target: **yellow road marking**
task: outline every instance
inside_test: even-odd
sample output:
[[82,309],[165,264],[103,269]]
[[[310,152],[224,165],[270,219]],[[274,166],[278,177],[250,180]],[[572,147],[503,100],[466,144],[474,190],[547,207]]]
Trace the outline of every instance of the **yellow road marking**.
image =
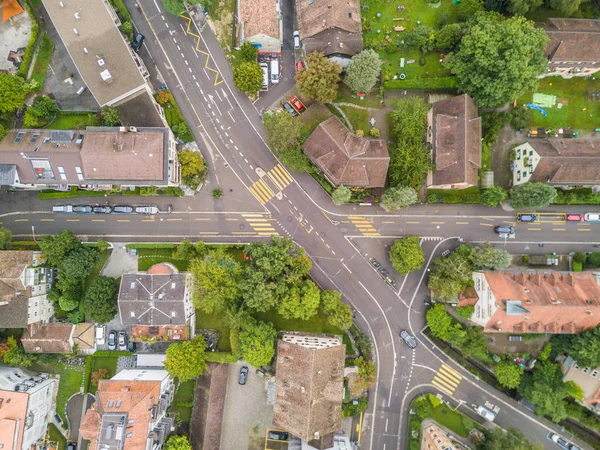
[[105,222],[105,220],[103,219],[92,219],[91,222]]
[[79,219],[68,219],[65,221],[70,222],[78,222],[81,220]]
[[453,390],[450,390],[442,385],[437,383],[435,379],[430,382],[439,389],[444,392],[448,394],[448,395],[452,395],[453,394]]
[[377,232],[366,232],[368,233],[363,233],[365,237],[366,236],[381,236],[381,234]]
[[130,222],[130,220],[128,219],[120,219],[122,220],[117,220],[117,222]]
[[[208,218],[195,218],[196,221],[209,221],[212,219]],[[233,219],[236,220],[238,219]],[[228,218],[227,220],[229,220]]]
[[365,220],[364,219],[364,217],[360,216],[348,216],[348,218],[352,220],[353,219]]
[[485,226],[489,226],[489,227],[493,226],[493,224],[481,223],[480,224],[480,225]]
[[27,219],[16,219],[15,222],[26,222],[29,220]]
[[577,231],[585,231],[583,232],[591,231],[591,229],[587,228],[589,229],[577,229]]
[[267,219],[261,218],[262,219],[256,218],[251,218],[247,219],[246,220],[250,223],[256,223],[267,222]]
[[405,223],[409,224],[420,224],[420,222],[416,221],[410,221]]
[[275,233],[262,232],[258,232],[257,235],[260,236],[278,236],[278,233],[275,232]]
[[40,219],[41,222],[52,222],[55,220],[53,219]]
[[241,214],[242,217],[264,217],[264,214]]
[[453,377],[460,382],[460,381],[462,378],[462,376],[454,370],[448,366],[444,364],[442,364],[440,371],[442,371],[449,374]]
[[516,226],[516,223],[511,221],[503,221],[503,223],[509,224],[514,226],[515,224]]
[[267,173],[268,176],[279,189],[282,190],[293,181],[293,180],[281,166],[282,165],[277,165]]
[[187,28],[186,33],[197,38],[196,50],[206,56],[206,60],[205,63],[204,68],[211,71],[215,73],[214,87],[223,82],[223,79],[219,80],[219,72],[216,70],[208,66],[209,61],[211,60],[209,53],[205,52],[199,48],[201,40],[200,36],[190,31],[191,25],[191,19],[182,13],[180,16],[188,21],[188,24]]
[[529,228],[526,230],[531,231],[540,231],[543,229],[541,228]]
[[227,218],[224,220],[229,221],[237,221],[240,219],[236,218]]
[[551,230],[556,231],[566,231],[566,229],[564,228],[554,228]]
[[446,222],[431,222],[431,224],[443,224]]
[[275,171],[284,181],[284,182],[288,181],[286,185],[291,183],[294,181],[293,179],[281,164],[277,165],[272,171]]
[[492,218],[482,217],[482,220],[486,220],[493,221],[494,219]]
[[386,224],[394,224],[397,222],[391,221],[384,221],[381,223]]
[[456,222],[456,224],[469,224],[469,222]]
[[155,222],[155,220],[153,219],[149,219],[145,220],[142,220],[142,222]]
[[232,232],[233,235],[252,235],[256,233],[253,232]]
[[216,235],[220,232],[216,231],[218,232],[201,231],[197,233],[201,234],[205,234]]

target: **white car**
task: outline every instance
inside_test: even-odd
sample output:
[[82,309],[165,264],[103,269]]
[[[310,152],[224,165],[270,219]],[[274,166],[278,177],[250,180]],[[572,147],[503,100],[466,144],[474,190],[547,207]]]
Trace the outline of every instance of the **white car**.
[[585,213],[584,217],[584,221],[587,222],[600,222],[600,213]]
[[105,345],[106,328],[104,325],[100,325],[98,324],[95,329],[95,333],[96,345]]
[[140,206],[136,206],[135,208],[135,212],[139,214],[158,214],[159,210],[157,206],[153,205],[142,205]]
[[478,406],[475,410],[476,412],[487,420],[490,421],[494,421],[496,415],[492,412],[486,408],[482,406]]

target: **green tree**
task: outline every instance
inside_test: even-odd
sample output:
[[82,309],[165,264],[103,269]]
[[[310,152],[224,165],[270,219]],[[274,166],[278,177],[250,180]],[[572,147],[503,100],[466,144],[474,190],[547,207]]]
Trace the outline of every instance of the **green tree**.
[[535,406],[535,414],[542,416],[549,416],[551,420],[557,423],[567,417],[566,404],[565,400],[568,394],[567,387],[562,380],[562,374],[559,365],[547,361],[536,365],[532,373],[528,373],[524,375],[519,389],[519,393]]
[[244,360],[255,367],[260,367],[269,364],[273,358],[275,351],[275,341],[277,333],[275,329],[270,322],[266,323],[252,319],[242,329],[239,336],[239,344]]
[[68,312],[73,310],[79,306],[79,301],[76,299],[66,296],[61,296],[59,299],[59,306],[62,311]]
[[576,262],[585,263],[587,258],[586,253],[582,252],[575,252],[573,256],[573,261]]
[[34,100],[33,105],[27,109],[29,110],[33,110],[36,117],[41,117],[48,120],[54,117],[58,112],[58,106],[56,101],[47,96],[37,96]]
[[494,369],[495,375],[499,383],[504,386],[510,389],[515,389],[520,385],[521,377],[524,371],[512,361],[504,360],[497,364]]
[[404,186],[397,187],[389,187],[384,193],[382,197],[382,204],[390,211],[395,211],[399,209],[406,209],[411,205],[419,202],[418,194],[412,187]]
[[187,239],[183,239],[177,246],[173,253],[173,258],[178,259],[184,260],[188,260],[196,256],[195,248],[193,243]]
[[350,201],[352,195],[352,191],[348,188],[342,185],[334,190],[331,197],[334,204],[339,205],[346,203]]
[[0,227],[0,250],[5,250],[10,249],[11,245],[12,236],[12,232],[8,229],[4,227]]
[[493,207],[500,206],[506,198],[507,194],[503,188],[499,186],[492,186],[492,187],[485,189],[482,194],[482,203],[489,206]]
[[163,446],[163,450],[191,450],[191,444],[186,436],[180,436],[173,434],[168,438]]
[[456,307],[455,312],[461,317],[466,319],[470,319],[471,318],[473,314],[475,309],[473,305],[467,305],[469,306],[460,307]]
[[9,130],[2,125],[0,123],[0,141],[7,135]]
[[321,307],[327,318],[327,321],[330,325],[343,330],[348,329],[352,326],[353,318],[353,314],[350,305],[342,302],[340,292],[331,290],[321,292]]
[[199,152],[185,150],[178,153],[178,157],[181,168],[182,181],[191,188],[195,190],[204,180],[207,170],[206,163]]
[[484,10],[483,4],[483,0],[462,0],[457,7],[457,20],[460,22],[465,22],[471,20],[475,17],[477,13]]
[[189,271],[194,275],[195,279],[193,301],[195,306],[208,314],[222,313],[240,296],[239,285],[238,287],[241,272],[241,268],[232,256],[221,247],[209,250],[203,258],[192,260]]
[[512,14],[525,15],[529,12],[531,12],[537,9],[543,4],[544,0],[509,0],[509,10]]
[[109,243],[105,240],[100,239],[96,241],[96,248],[99,250],[97,251],[103,252],[108,250],[111,248]]
[[588,257],[588,265],[591,267],[600,267],[600,252],[591,252]]
[[488,242],[481,247],[474,247],[471,252],[470,259],[475,269],[480,270],[502,270],[509,266],[511,262],[511,255],[506,250],[492,247]]
[[417,27],[407,31],[403,34],[404,45],[409,48],[414,49],[420,49],[423,53],[427,53],[433,49],[435,40],[435,34],[432,28],[428,26],[420,25]]
[[83,306],[86,318],[98,323],[106,323],[113,319],[117,313],[117,303],[118,285],[114,278],[103,276],[97,276],[91,283],[85,294]]
[[109,127],[115,127],[121,125],[120,117],[120,113],[118,109],[114,107],[110,106],[104,106],[100,111],[100,115],[103,125]]
[[517,209],[521,209],[542,208],[554,202],[557,196],[557,192],[555,188],[549,185],[540,182],[538,183],[531,183],[529,182],[524,184],[513,187],[510,192],[510,198],[509,203],[512,208]]
[[548,7],[557,11],[563,16],[570,16],[576,12],[582,4],[584,0],[546,0],[545,2]]
[[48,264],[52,267],[58,267],[67,254],[76,249],[80,248],[81,245],[74,233],[68,230],[63,230],[62,232],[54,236],[49,235],[42,237],[39,241],[39,246],[43,256]]
[[533,23],[520,16],[515,16],[505,20],[497,13],[477,14],[471,23],[470,31],[462,38],[457,51],[448,55],[447,66],[457,77],[460,90],[470,95],[480,107],[487,106],[499,106],[505,104],[507,100],[517,98],[534,87],[538,76],[546,71],[547,61],[543,54],[548,38],[543,29],[535,28]]
[[402,275],[406,275],[410,272],[421,268],[424,263],[424,254],[420,244],[420,238],[416,236],[409,236],[396,240],[389,250],[389,254],[390,260],[395,270]]
[[528,108],[522,107],[518,107],[511,112],[510,117],[510,123],[512,128],[517,131],[528,127],[531,120],[532,114],[532,110]]
[[253,62],[257,61],[258,48],[254,46],[248,42],[245,42],[240,48],[239,55],[239,59],[244,62]]
[[568,353],[572,358],[576,360],[579,366],[584,367],[596,367],[600,365],[600,325],[592,329],[579,334],[568,334],[554,335],[551,341],[557,354],[564,353]]
[[234,67],[233,80],[235,85],[239,91],[248,95],[255,96],[261,88],[263,84],[263,73],[262,69],[257,61],[251,62],[242,62]]
[[166,358],[164,362],[164,367],[173,378],[178,378],[181,382],[199,377],[207,367],[205,360],[206,343],[202,335],[197,335],[192,340],[174,343],[169,346],[166,351]]
[[97,249],[92,247],[82,247],[69,253],[60,263],[57,279],[57,286],[62,291],[69,286],[81,283],[90,272],[93,267],[99,260],[100,255]]
[[443,304],[437,303],[427,311],[426,320],[432,334],[445,342],[452,342],[455,344],[462,341],[466,333],[460,324],[454,321],[454,320],[447,312]]
[[303,96],[310,98],[322,103],[327,103],[332,101],[336,98],[340,77],[341,69],[340,65],[327,59],[322,52],[315,51],[306,57],[306,68],[296,74],[296,78],[297,86]]
[[382,62],[377,52],[371,49],[366,49],[353,56],[351,62],[346,69],[346,74],[344,78],[344,82],[353,92],[367,92],[374,87],[378,80],[381,70]]
[[564,384],[566,385],[567,393],[569,396],[579,401],[583,401],[585,396],[585,394],[582,388],[576,382],[572,381],[568,381]]
[[11,113],[14,111],[23,107],[25,100],[25,96],[27,93],[27,87],[23,79],[23,78],[9,74],[4,72],[0,72],[0,113]]
[[132,35],[132,31],[133,31],[131,22],[128,21],[124,21],[120,27],[121,32],[130,40]]
[[270,147],[278,156],[281,152],[295,148],[299,146],[299,140],[302,126],[302,122],[288,113],[281,113],[266,115],[264,119],[264,125],[267,135],[267,140]]
[[469,258],[456,251],[447,257],[438,257],[432,262],[429,279],[428,286],[435,298],[446,301],[455,299],[466,287],[472,284],[472,267]]
[[0,353],[5,363],[11,366],[17,366],[27,368],[31,366],[35,361],[35,355],[29,354],[26,353],[23,348],[16,340],[13,336],[8,336],[6,344]]
[[435,48],[446,49],[453,49],[459,42],[461,38],[462,32],[462,27],[459,23],[454,23],[443,26],[440,30],[435,33],[435,38],[434,42]]
[[487,435],[483,448],[485,450],[543,450],[543,445],[539,443],[533,444],[530,442],[522,431],[512,427],[507,430],[500,428],[496,428]]
[[295,285],[288,289],[281,302],[278,304],[277,309],[281,316],[287,319],[295,319],[308,320],[312,317],[317,314],[320,303],[320,289],[312,280],[307,280],[299,286]]

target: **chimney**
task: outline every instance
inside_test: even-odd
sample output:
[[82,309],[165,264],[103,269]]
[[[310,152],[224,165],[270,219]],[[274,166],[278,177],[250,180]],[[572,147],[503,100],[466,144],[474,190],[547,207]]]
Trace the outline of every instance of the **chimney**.
[[123,392],[129,392],[130,390],[130,386],[123,386],[121,390]]

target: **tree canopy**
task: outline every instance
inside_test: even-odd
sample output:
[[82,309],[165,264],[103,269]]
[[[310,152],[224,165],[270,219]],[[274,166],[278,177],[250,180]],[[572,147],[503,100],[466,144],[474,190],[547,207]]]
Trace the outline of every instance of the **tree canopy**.
[[447,342],[458,339],[462,340],[465,336],[465,332],[459,323],[455,323],[452,318],[447,312],[443,304],[437,303],[426,312],[426,320],[432,334],[442,340]]
[[544,0],[510,0],[508,10],[513,14],[525,16],[529,12],[533,11],[540,7],[544,2]]
[[98,250],[92,247],[82,247],[70,252],[60,263],[57,279],[57,286],[61,291],[65,291],[71,286],[80,285],[90,272],[93,267],[98,261],[100,256]]
[[460,22],[465,22],[473,19],[477,13],[484,10],[483,4],[483,0],[462,0],[457,6],[457,20]]
[[290,287],[277,307],[281,316],[287,319],[295,319],[307,320],[316,315],[319,309],[320,301],[320,288],[311,280],[307,280],[299,286],[295,285]]
[[174,343],[169,346],[166,351],[166,358],[164,363],[164,367],[172,377],[177,378],[181,381],[185,381],[199,377],[207,367],[205,360],[206,343],[202,335],[197,335],[192,340]]
[[484,450],[543,450],[543,445],[539,443],[533,444],[529,441],[523,432],[519,429],[510,427],[506,430],[496,427],[488,435],[483,445]]
[[[472,267],[469,258],[471,247],[465,244],[446,257],[439,257],[433,260],[431,267],[428,286],[435,298],[442,300],[450,300],[454,299],[468,286],[472,284]],[[464,247],[464,252],[459,250]]]
[[523,373],[523,370],[513,362],[505,360],[497,364],[494,369],[495,376],[500,384],[510,389],[515,389],[520,385],[521,377]]
[[549,416],[553,422],[558,422],[567,417],[566,404],[565,400],[568,394],[567,387],[562,380],[562,373],[558,365],[548,361],[537,364],[533,372],[525,374],[519,388],[519,393],[535,406],[535,414],[542,416]]
[[327,317],[327,321],[330,325],[343,330],[352,327],[353,315],[350,305],[342,302],[340,292],[331,290],[328,290],[321,293],[321,307]]
[[576,360],[579,366],[584,367],[595,367],[600,366],[600,326],[596,326],[593,330],[585,331],[579,334],[558,334],[553,336],[551,341],[555,350],[559,353],[568,353],[572,358]]
[[420,238],[416,236],[409,236],[396,240],[389,250],[389,254],[390,260],[395,270],[402,275],[406,275],[410,272],[421,268],[424,263],[424,254],[420,244]]
[[[547,61],[543,54],[548,38],[543,29],[535,28],[533,23],[520,16],[516,16],[506,19],[494,12],[476,14],[470,23],[470,28],[467,34],[463,36],[457,50],[447,56],[447,65],[457,77],[460,90],[470,95],[480,107],[499,106],[505,104],[508,100],[518,98],[529,89],[534,87],[538,76],[546,71]],[[463,6],[464,0],[459,6]]]
[[265,115],[264,122],[264,126],[267,133],[268,145],[289,169],[297,171],[307,171],[311,169],[311,164],[308,158],[302,150],[300,143],[300,137],[302,125],[302,121],[285,112],[280,113]]
[[4,72],[0,72],[0,113],[11,113],[14,111],[23,107],[28,88],[23,78],[9,74]]
[[256,95],[263,85],[263,72],[260,64],[256,61],[243,61],[234,67],[233,80],[235,85],[240,92],[253,96]]
[[492,186],[492,187],[485,189],[482,194],[482,203],[489,206],[493,207],[500,206],[506,198],[507,194],[503,188],[499,186]]
[[168,438],[163,446],[163,450],[191,450],[191,445],[187,437],[173,434]]
[[121,125],[120,114],[119,110],[115,107],[109,106],[105,106],[99,112],[103,125],[109,127],[115,127]]
[[404,186],[398,187],[389,187],[384,193],[382,197],[382,204],[390,211],[395,211],[399,209],[406,209],[411,205],[419,202],[418,194],[412,187]]
[[239,335],[239,344],[244,360],[255,367],[260,367],[269,364],[273,358],[275,351],[275,341],[277,333],[272,324],[259,321],[252,319],[242,329]]
[[47,263],[52,267],[58,267],[67,254],[81,246],[81,245],[75,234],[69,230],[64,230],[57,235],[47,235],[42,237],[39,241],[39,247]]
[[511,262],[511,255],[506,250],[492,247],[490,244],[486,243],[481,247],[474,247],[471,252],[470,259],[475,269],[480,270],[502,270],[509,266]]
[[307,67],[296,74],[297,87],[302,95],[322,103],[327,103],[333,101],[337,95],[338,87],[340,77],[341,69],[340,65],[326,58],[322,52],[315,51],[306,57],[306,63]]
[[377,52],[371,49],[366,49],[353,56],[351,61],[346,70],[346,74],[344,78],[344,82],[353,92],[367,92],[374,87],[381,72],[381,68],[382,62]]
[[509,203],[512,208],[519,209],[542,208],[554,202],[557,196],[557,192],[554,187],[540,182],[536,183],[531,183],[529,182],[524,184],[513,187],[510,192],[510,198]]
[[350,189],[342,185],[341,185],[333,191],[332,196],[332,200],[334,204],[339,205],[349,202],[351,198],[352,194]]
[[35,361],[35,355],[26,353],[21,344],[17,342],[13,336],[9,336],[5,345],[0,346],[0,355],[5,363],[11,366],[17,366],[26,368],[31,366]]
[[106,323],[113,319],[117,313],[117,303],[118,285],[114,278],[104,276],[100,276],[93,279],[89,287],[86,291],[84,299],[84,311],[87,318],[98,323]]
[[188,150],[185,150],[178,153],[178,159],[181,166],[181,171],[182,181],[193,189],[196,189],[203,181],[207,171],[206,164],[200,153]]

